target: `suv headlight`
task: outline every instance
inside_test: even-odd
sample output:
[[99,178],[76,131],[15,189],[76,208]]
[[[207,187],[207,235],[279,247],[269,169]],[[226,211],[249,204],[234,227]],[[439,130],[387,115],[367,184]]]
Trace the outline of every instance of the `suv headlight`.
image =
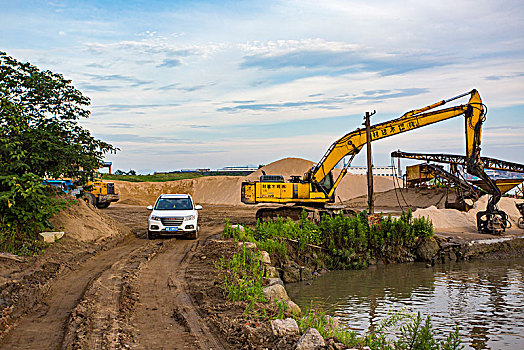
[[161,221],[161,218],[157,216],[151,216],[150,219],[154,221]]
[[186,216],[184,217],[184,221],[194,220],[195,219],[195,215],[189,215],[191,216]]

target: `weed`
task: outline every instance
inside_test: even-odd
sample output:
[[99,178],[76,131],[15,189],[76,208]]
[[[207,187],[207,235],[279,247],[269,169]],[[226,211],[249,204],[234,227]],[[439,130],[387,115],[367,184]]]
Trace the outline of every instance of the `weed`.
[[251,309],[256,302],[265,302],[266,300],[263,292],[264,266],[261,261],[261,257],[259,251],[253,251],[243,246],[240,252],[236,253],[227,261],[223,256],[215,265],[219,272],[222,282],[221,286],[227,299],[234,301],[249,301],[247,311]]
[[258,221],[255,227],[233,228],[227,223],[223,235],[242,241],[256,242],[259,248],[267,251],[273,256],[284,258],[287,254],[286,239],[291,239],[299,242],[298,247],[299,251],[306,249],[307,245],[313,244],[324,247],[329,253],[324,255],[326,267],[333,269],[355,269],[368,267],[370,259],[383,258],[389,260],[395,260],[416,246],[417,241],[433,236],[433,227],[430,220],[423,218],[413,218],[411,211],[403,212],[399,219],[394,219],[390,216],[384,217],[374,223],[369,224],[367,215],[364,210],[355,217],[347,217],[339,215],[333,217],[324,216],[318,225],[308,220],[307,215],[303,215],[297,222],[280,218],[266,221]]
[[302,333],[309,328],[316,328],[322,336],[326,339],[333,337],[337,338],[341,342],[350,347],[355,347],[359,342],[357,333],[340,327],[333,317],[329,316],[326,312],[319,308],[314,308],[312,305],[304,311],[304,316],[298,319],[297,322]]
[[278,308],[278,312],[275,316],[274,319],[282,319],[284,318],[287,311],[288,311],[289,307],[285,302],[281,301],[276,301],[276,304]]
[[[337,339],[349,347],[357,347],[368,346],[372,349],[391,350],[395,349],[402,350],[458,350],[463,348],[459,337],[458,328],[454,331],[449,333],[445,339],[439,340],[434,332],[429,315],[424,321],[420,313],[414,315],[403,310],[390,314],[375,328],[369,330],[366,334],[359,336],[356,332],[348,330],[338,324],[333,317],[330,316],[320,308],[310,305],[303,317],[297,320],[299,327],[302,332],[309,328],[316,328],[322,336],[326,339],[333,337]],[[390,338],[392,334],[397,334],[396,340]]]

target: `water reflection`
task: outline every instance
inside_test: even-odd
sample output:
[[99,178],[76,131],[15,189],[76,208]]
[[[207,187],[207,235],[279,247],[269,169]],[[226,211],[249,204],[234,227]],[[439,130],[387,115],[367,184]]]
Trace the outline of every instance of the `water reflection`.
[[287,285],[289,296],[302,307],[307,306],[311,303],[319,304],[341,318],[349,328],[362,332],[377,325],[389,312],[405,308],[412,312],[421,312],[424,316],[431,315],[434,327],[442,336],[458,326],[462,338],[466,343],[466,348],[483,349],[524,349],[524,306],[524,258],[504,261],[462,263],[426,268],[424,264],[403,264],[373,267],[367,270],[353,271],[335,271],[313,281]]

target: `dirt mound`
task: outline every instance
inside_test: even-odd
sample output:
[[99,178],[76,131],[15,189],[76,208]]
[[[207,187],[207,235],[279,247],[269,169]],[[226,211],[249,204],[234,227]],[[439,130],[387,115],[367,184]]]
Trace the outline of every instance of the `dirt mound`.
[[[336,196],[340,198],[340,200],[345,201],[360,196],[367,195],[367,176],[363,175],[346,174],[340,183],[336,191]],[[394,188],[393,179],[385,176],[373,176],[374,192],[381,192],[390,190]],[[335,180],[341,170],[335,169],[333,173]]]
[[253,173],[249,175],[246,179],[251,180],[258,180],[261,175],[263,175],[263,171],[268,175],[283,175],[285,179],[295,175],[302,177],[308,170],[312,168],[315,164],[314,162],[299,158],[289,158],[285,158],[271,163],[265,166]]
[[[477,212],[486,210],[488,195],[484,195],[475,203],[473,208],[467,212],[463,212],[453,209],[439,209],[434,206],[423,209],[418,209],[413,213],[414,217],[425,217],[432,220],[434,228],[439,231],[448,230],[451,232],[463,231],[468,232],[476,232],[476,218]],[[520,214],[515,205],[517,200],[511,198],[503,197],[498,204],[498,209],[505,211],[508,215],[513,227],[506,231],[513,232],[523,231],[517,227],[517,222]]]
[[165,193],[186,193],[191,195],[196,203],[200,203],[234,205],[240,205],[240,188],[244,177],[228,176],[212,176],[193,179],[163,182],[147,182],[133,183],[122,181],[114,181],[117,193],[120,195],[120,204],[141,205],[145,206],[154,204],[159,195]]
[[69,237],[81,241],[96,241],[107,237],[114,236],[124,233],[128,233],[129,229],[110,218],[101,211],[91,206],[80,200],[75,200],[72,205],[62,211],[49,221],[54,225],[56,231],[65,231],[65,237]]
[[242,204],[240,199],[241,197],[241,183],[246,180],[244,177],[226,176],[213,176],[211,177],[206,177],[195,179],[194,184],[194,200],[200,203],[234,205],[238,205]]
[[[117,192],[120,196],[119,204],[144,205],[152,205],[161,193],[187,193],[192,195],[195,202],[209,204],[242,205],[240,197],[241,183],[248,180],[252,181],[258,180],[263,171],[268,175],[283,175],[286,180],[293,175],[303,176],[315,163],[304,159],[296,158],[285,158],[269,164],[246,177],[228,176],[214,176],[166,182],[146,182],[134,183],[122,181],[114,181]],[[337,189],[336,195],[343,201],[363,195],[367,192],[366,176],[347,174]],[[394,187],[392,179],[387,177],[375,176],[374,181],[375,191],[378,192],[390,190]],[[335,178],[340,173],[340,169],[334,169]]]
[[162,182],[138,182],[114,181],[116,191],[120,196],[120,201],[116,203],[135,205],[150,205],[154,203],[160,194],[167,193],[186,193],[194,195],[194,179],[187,179],[183,180]]

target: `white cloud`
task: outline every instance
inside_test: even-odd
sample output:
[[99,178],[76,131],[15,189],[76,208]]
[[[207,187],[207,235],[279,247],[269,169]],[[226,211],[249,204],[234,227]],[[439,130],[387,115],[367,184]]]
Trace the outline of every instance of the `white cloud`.
[[[190,4],[174,8],[150,9],[133,13],[96,6],[96,16],[67,2],[59,5],[66,13],[51,16],[46,12],[27,12],[27,24],[21,25],[18,12],[7,9],[1,35],[3,46],[8,53],[24,61],[30,61],[42,68],[62,73],[91,98],[93,116],[86,125],[96,134],[108,134],[124,124],[126,132],[144,137],[185,138],[180,135],[189,134],[189,139],[206,143],[194,147],[202,151],[198,166],[221,166],[229,164],[262,163],[289,155],[302,156],[316,160],[337,137],[358,127],[365,111],[377,109],[376,121],[389,120],[407,111],[477,88],[489,109],[524,106],[524,50],[523,25],[524,5],[521,1],[431,2],[409,1],[401,6],[395,1],[303,1],[277,1],[257,8],[255,3],[244,3],[226,11],[220,6],[212,4],[198,6]],[[389,148],[405,143],[414,151],[432,148],[462,150],[462,125],[457,121],[457,132],[442,126],[385,141],[376,147],[377,154],[387,154]],[[121,152],[113,160],[126,159],[127,167],[144,168],[131,162],[153,164],[164,157],[154,154],[148,160],[136,145],[124,143]],[[260,128],[280,123],[288,129],[267,137],[256,137]],[[511,124],[507,116],[489,112],[486,124],[495,126]],[[331,117],[350,116],[344,130],[330,125]],[[302,136],[310,122],[320,126],[319,135]],[[502,136],[485,132],[485,144],[500,144]],[[221,151],[220,157],[204,154],[207,148]],[[513,134],[504,139],[510,144],[517,144],[518,138]],[[450,131],[443,145],[441,132],[431,132],[439,129]],[[186,164],[195,161],[186,153],[179,158]],[[185,151],[192,146],[173,144]],[[148,150],[148,141],[140,145]]]

